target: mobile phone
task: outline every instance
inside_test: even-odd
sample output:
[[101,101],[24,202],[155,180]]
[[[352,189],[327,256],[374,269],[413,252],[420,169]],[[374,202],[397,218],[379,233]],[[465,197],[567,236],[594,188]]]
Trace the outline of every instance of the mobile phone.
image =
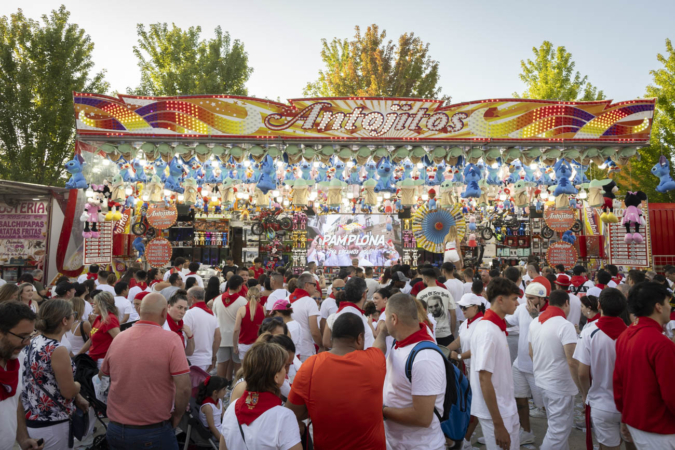
[[38,447],[43,445],[44,441],[44,440],[45,439],[41,438],[37,440],[37,443]]

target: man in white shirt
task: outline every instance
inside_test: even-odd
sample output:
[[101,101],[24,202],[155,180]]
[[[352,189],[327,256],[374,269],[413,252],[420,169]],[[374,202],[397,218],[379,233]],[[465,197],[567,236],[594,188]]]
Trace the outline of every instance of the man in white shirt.
[[[575,328],[578,328],[581,315],[581,301],[578,296],[568,292],[570,306],[570,310],[567,316],[567,320],[575,326]],[[571,284],[571,280],[569,276],[565,274],[559,274],[557,277],[555,282],[556,288],[567,292]]]
[[203,278],[197,274],[198,269],[199,271],[200,264],[194,261],[189,263],[189,272],[184,275],[183,279],[186,284],[189,278],[196,278],[196,283],[199,287],[204,288]]
[[519,420],[515,398],[513,376],[508,345],[505,334],[507,325],[504,317],[508,314],[514,314],[518,305],[519,289],[517,285],[508,279],[498,277],[491,280],[487,288],[487,295],[491,305],[480,322],[476,326],[471,339],[470,383],[474,387],[471,408],[471,414],[479,419],[488,450],[518,450],[520,446]]
[[184,285],[182,277],[180,273],[173,273],[168,279],[170,286],[163,289],[159,292],[167,301],[172,297],[174,293],[180,289],[182,289]]
[[307,273],[301,275],[298,279],[297,288],[289,297],[293,310],[292,316],[293,320],[297,321],[302,330],[299,348],[296,349],[302,362],[306,361],[311,356],[316,354],[315,343],[318,347],[322,344],[318,321],[316,317],[320,314],[316,301],[311,297],[316,291],[316,282],[311,274]]
[[276,272],[273,272],[270,276],[270,285],[273,292],[269,296],[264,306],[268,315],[271,312],[272,308],[276,301],[283,299],[287,299],[291,294],[283,287],[284,281],[284,276]]
[[89,266],[88,273],[83,273],[78,277],[77,282],[81,284],[85,282],[88,279],[92,279],[92,277],[95,281],[95,284],[98,285],[98,278],[99,266],[95,264],[93,264]]
[[185,315],[183,323],[193,330],[194,350],[192,356],[189,358],[191,365],[195,365],[208,372],[216,365],[216,359],[217,351],[220,346],[220,331],[218,327],[218,321],[212,311],[206,305],[204,301],[205,292],[203,288],[197,287],[193,287],[188,290],[188,303],[190,308]]
[[386,338],[391,335],[397,341],[393,348],[389,349],[387,360],[387,371],[384,385],[383,408],[384,422],[388,448],[395,450],[444,450],[446,441],[434,409],[442,416],[446,385],[445,364],[440,354],[431,349],[420,351],[416,355],[412,365],[410,380],[406,375],[405,367],[411,352],[420,341],[434,341],[428,333],[426,326],[420,324],[415,301],[410,295],[401,293],[390,297],[386,305],[386,327],[379,333],[374,346],[387,355]]
[[168,281],[169,277],[173,274],[175,273],[179,273],[182,279],[183,275],[183,267],[185,263],[185,258],[181,257],[177,257],[174,261],[173,263],[173,267],[169,270],[166,271],[164,275],[164,281]]
[[578,391],[578,366],[573,356],[577,341],[577,336],[574,326],[565,318],[569,312],[569,295],[560,289],[550,293],[548,308],[530,323],[529,341],[536,385],[541,389],[548,420],[547,433],[540,448],[547,450],[567,449],[569,437],[574,423],[574,398]]
[[[455,267],[453,263],[449,262],[445,262],[441,267],[442,274],[446,277],[446,282],[444,283],[447,289],[456,303],[464,296],[464,283],[455,277]],[[458,327],[460,322],[464,321],[464,317],[459,307],[456,311],[457,320],[456,321]]]
[[330,295],[325,299],[321,302],[320,309],[320,331],[322,336],[324,335],[326,322],[331,315],[336,313],[338,309],[336,301],[336,296],[340,291],[344,290],[345,284],[346,284],[344,280],[337,278],[339,279],[334,280],[331,286],[332,287]]
[[233,374],[237,372],[241,364],[239,356],[233,352],[233,337],[237,312],[239,308],[247,304],[246,299],[240,295],[243,284],[243,278],[237,275],[233,275],[228,282],[228,291],[216,298],[213,304],[213,311],[218,323],[221,338],[220,342],[220,346],[217,352],[217,368],[218,376],[225,378],[229,381],[232,381]]
[[117,282],[114,288],[115,294],[114,300],[115,302],[115,306],[118,310],[118,314],[119,323],[122,324],[126,323],[128,321],[133,310],[133,305],[129,302],[127,298],[128,294],[128,286],[126,282],[119,281],[121,282]]
[[574,359],[578,361],[579,386],[583,397],[590,410],[592,422],[592,428],[601,448],[612,450],[621,448],[621,414],[617,409],[614,399],[613,384],[613,376],[616,358],[616,340],[621,332],[627,328],[620,316],[626,308],[626,300],[623,294],[616,289],[608,288],[601,293],[598,308],[601,313],[601,318],[585,327],[581,334],[574,353]]
[[535,437],[530,425],[529,397],[532,397],[536,408],[543,408],[543,401],[541,391],[535,383],[532,360],[529,354],[529,328],[532,320],[538,316],[542,308],[546,309],[547,288],[538,282],[531,282],[527,287],[525,293],[526,303],[520,304],[513,315],[506,316],[505,320],[509,326],[517,326],[519,330],[517,356],[512,365],[512,369],[514,384],[514,391],[521,429],[520,434],[520,441],[521,445],[534,443]]
[[439,345],[448,346],[452,343],[453,336],[457,336],[456,303],[449,290],[444,287],[437,286],[437,278],[435,269],[429,268],[421,271],[425,288],[418,293],[416,297],[418,300],[425,301],[429,311],[436,321],[437,325],[435,329],[436,340]]
[[343,301],[341,301],[338,309],[333,317],[329,319],[328,328],[324,330],[323,341],[325,346],[332,341],[332,323],[341,315],[347,313],[351,313],[360,317],[363,322],[365,331],[364,338],[364,349],[372,348],[374,341],[374,335],[371,322],[366,316],[363,310],[364,304],[366,300],[367,290],[367,286],[364,279],[357,277],[353,277],[345,284]]
[[367,266],[365,269],[365,278],[368,289],[367,296],[367,301],[371,301],[374,294],[379,288],[379,282],[373,278],[373,267]]
[[464,293],[467,294],[472,293],[473,278],[474,274],[473,270],[469,268],[468,268],[463,271],[464,283],[463,282],[464,288]]
[[527,270],[526,274],[525,274],[522,279],[526,284],[530,282],[540,275],[540,270],[538,265],[536,264],[528,264],[527,266]]
[[611,279],[611,274],[607,271],[600,269],[596,274],[596,280],[597,282],[594,287],[587,290],[587,295],[592,295],[599,298],[600,295],[603,289],[607,287],[613,287],[608,284],[613,281]]
[[105,291],[111,293],[114,297],[116,294],[113,286],[108,285],[107,282],[107,278],[109,274],[109,272],[105,271],[99,271],[98,274],[98,282],[97,289],[103,291]]
[[130,288],[127,298],[132,304],[136,296],[139,292],[146,291],[151,292],[147,284],[147,272],[143,270],[139,270],[133,275],[136,281],[136,285]]

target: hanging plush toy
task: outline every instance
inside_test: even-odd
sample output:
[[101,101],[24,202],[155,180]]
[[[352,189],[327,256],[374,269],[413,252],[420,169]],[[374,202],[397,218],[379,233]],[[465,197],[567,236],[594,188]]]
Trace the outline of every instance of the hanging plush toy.
[[468,229],[473,232],[475,232],[477,227],[476,226],[476,219],[474,214],[470,215],[469,220]]
[[480,198],[482,192],[478,183],[478,181],[482,179],[482,173],[476,165],[472,164],[468,164],[464,169],[464,177],[466,184],[466,189],[461,195],[462,198]]
[[669,163],[668,159],[662,155],[657,163],[652,167],[651,172],[660,179],[659,185],[655,188],[658,192],[663,193],[673,190],[675,190],[675,182],[672,178],[670,174],[670,170]]
[[83,158],[79,155],[75,155],[72,161],[68,161],[65,165],[65,167],[68,172],[72,174],[70,180],[66,183],[65,187],[68,189],[87,189],[88,185],[84,176],[82,173],[85,162]]
[[105,221],[117,221],[121,219],[121,214],[120,210],[122,206],[119,202],[115,200],[114,196],[114,192],[117,188],[116,187],[116,178],[120,176],[118,175],[113,178],[113,187],[111,190],[110,183],[106,180],[104,180],[104,191],[103,191],[107,204],[108,211],[105,216]]
[[435,199],[436,193],[434,189],[430,189],[428,192],[429,199],[428,202],[428,210],[431,211],[436,211],[437,209],[437,203]]
[[568,230],[563,233],[561,240],[565,242],[569,243],[573,245],[576,241],[576,237],[572,231]]
[[[626,208],[623,214],[622,224],[626,227],[625,243],[635,243],[641,244],[645,241],[639,231],[640,226],[645,224],[642,211],[640,207],[641,202],[647,200],[647,195],[641,191],[628,191],[624,201]],[[631,226],[635,227],[635,233],[631,234]]]
[[[618,218],[614,215],[613,208],[613,202],[616,197],[615,195],[618,191],[618,187],[615,182],[612,180],[603,186],[604,191],[603,195],[604,199],[604,203],[602,207],[603,212],[600,217],[603,222],[610,223],[618,223]],[[606,211],[609,210],[609,213]]]
[[104,185],[91,185],[95,195],[87,199],[83,213],[80,218],[80,220],[86,223],[82,234],[84,238],[96,238],[100,237],[100,231],[97,227],[98,223],[104,220],[104,217],[101,215],[102,207],[105,201],[104,190]]
[[377,165],[377,173],[379,177],[375,190],[375,193],[386,192],[396,193],[396,188],[393,184],[393,168],[388,157],[386,157],[381,159]]
[[138,253],[138,255],[137,262],[141,262],[145,252],[145,245],[143,236],[139,236],[134,239],[133,243],[133,247]]

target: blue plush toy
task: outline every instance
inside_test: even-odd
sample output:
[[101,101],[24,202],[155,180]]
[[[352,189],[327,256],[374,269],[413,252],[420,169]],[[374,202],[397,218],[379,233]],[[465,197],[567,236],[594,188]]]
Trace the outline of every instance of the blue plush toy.
[[573,246],[577,238],[571,230],[568,230],[563,233],[561,240],[562,238],[562,241],[572,244]]
[[145,183],[148,181],[145,173],[144,168],[139,159],[134,159],[131,164],[135,173],[134,181],[136,182],[140,182]]
[[[288,165],[284,176],[284,182],[292,181],[296,181],[295,171],[293,166],[292,165]],[[304,180],[304,171],[302,177]],[[311,170],[311,165],[310,167],[310,172]]]
[[523,169],[525,173],[524,180],[524,181],[533,185],[537,183],[537,180],[534,174],[534,173],[536,169],[532,169],[532,168],[524,164]]
[[487,166],[488,175],[486,180],[489,186],[490,185],[498,186],[502,184],[502,180],[500,180],[498,174],[500,170],[500,166],[497,167]]
[[267,194],[270,190],[274,190],[276,187],[276,182],[274,174],[276,172],[273,158],[267,154],[261,163],[261,175],[256,187],[261,190],[263,194]]
[[657,163],[652,167],[651,172],[660,179],[660,183],[656,188],[657,191],[661,193],[665,193],[672,190],[675,190],[675,182],[672,178],[670,174],[670,170],[669,163],[668,159],[662,155]]
[[235,162],[231,177],[237,180],[244,182],[246,181],[246,168],[243,163],[239,163]]
[[590,181],[585,174],[589,167],[588,165],[583,165],[574,160],[572,162],[572,167],[576,170],[576,174],[574,178],[573,183],[575,186],[579,186],[585,183],[590,183]]
[[138,257],[139,259],[143,257],[145,252],[145,248],[144,239],[142,236],[139,236],[134,239],[133,243],[133,247],[138,253]]
[[478,183],[482,178],[482,173],[476,165],[469,163],[464,169],[464,177],[466,185],[465,191],[461,195],[462,198],[480,198],[482,192]]
[[195,158],[193,158],[188,162],[189,166],[189,172],[188,177],[196,180],[198,186],[202,186],[204,182],[203,175],[202,166],[200,162]]
[[537,181],[537,185],[542,186],[551,186],[555,184],[555,183],[551,178],[548,172],[549,169],[542,171],[542,174]]
[[351,185],[361,185],[360,169],[358,166],[354,166],[350,168],[350,175],[348,180],[348,184]]
[[453,177],[452,181],[454,185],[463,184],[464,182],[463,169],[461,166],[457,165],[453,170]]
[[556,180],[557,184],[553,194],[555,198],[556,197],[562,194],[576,194],[578,191],[572,184],[569,179],[572,172],[570,164],[562,158],[556,162],[554,166],[554,170],[556,175]]
[[315,180],[316,183],[329,181],[327,176],[328,168],[329,167],[322,163],[318,166],[317,170],[318,174]]
[[513,171],[507,179],[506,182],[508,184],[514,184],[520,181],[520,172],[522,168],[522,164],[518,161],[514,161],[514,162],[510,164],[510,165],[513,170]]
[[158,159],[153,163],[155,168],[155,172],[160,178],[162,182],[165,182],[167,177],[166,173],[167,163],[165,162],[160,158],[161,159]]
[[388,157],[383,157],[377,165],[377,174],[380,176],[373,191],[377,193],[385,191],[396,193],[396,188],[393,184],[393,177],[394,171],[390,161]]
[[164,188],[174,192],[180,193],[184,193],[184,188],[180,184],[180,180],[183,175],[185,171],[182,163],[180,162],[179,158],[175,157],[171,161],[169,165],[169,176],[166,178]]
[[306,161],[302,161],[300,164],[300,168],[302,175],[302,179],[308,181],[312,179],[311,177],[312,163]]
[[215,166],[213,162],[209,160],[205,162],[203,166],[205,173],[204,178],[206,183],[213,184],[217,184],[222,183],[223,179],[222,173],[217,176],[215,174]]
[[412,177],[412,172],[414,168],[414,165],[410,160],[406,159],[402,164],[403,169],[403,173],[401,179],[401,181],[405,180],[413,178]]
[[434,179],[435,180],[430,181],[430,185],[434,186],[438,186],[442,184],[445,180],[444,173],[446,169],[446,165],[445,162],[441,162],[441,163],[436,165],[436,173]]
[[124,182],[134,182],[135,178],[132,172],[131,171],[131,165],[123,159],[118,160],[118,168],[120,169],[120,173],[119,173],[122,177]]
[[335,163],[334,164],[335,172],[333,178],[334,179],[340,181],[344,181],[344,177],[345,163],[338,159],[337,159]]
[[69,189],[87,189],[88,185],[84,176],[82,173],[83,167],[85,164],[84,159],[79,155],[75,155],[73,160],[67,162],[65,165],[66,170],[73,175],[66,184],[65,187]]

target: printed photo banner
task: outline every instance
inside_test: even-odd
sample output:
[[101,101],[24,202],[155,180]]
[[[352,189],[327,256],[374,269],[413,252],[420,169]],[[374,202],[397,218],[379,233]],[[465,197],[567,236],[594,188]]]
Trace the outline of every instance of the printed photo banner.
[[179,96],[175,97],[145,97],[121,95],[117,98],[98,94],[74,93],[74,106],[79,136],[174,138],[196,139],[247,138],[294,140],[343,140],[458,141],[553,142],[567,140],[578,142],[645,143],[649,141],[653,118],[655,99],[640,99],[614,103],[610,100],[590,102],[562,102],[543,100],[511,99],[483,100],[443,106],[443,101],[399,98],[365,98],[355,97],[294,99],[285,104],[268,100],[224,95]]

